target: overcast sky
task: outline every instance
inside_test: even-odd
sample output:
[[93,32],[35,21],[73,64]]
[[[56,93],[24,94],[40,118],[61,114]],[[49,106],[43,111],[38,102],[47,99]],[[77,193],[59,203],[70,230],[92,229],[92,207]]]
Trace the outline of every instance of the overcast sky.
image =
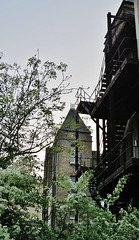
[[[110,12],[115,14],[123,0],[0,0],[0,28],[1,34],[0,43],[0,51],[4,53],[4,61],[11,63],[16,62],[23,67],[25,66],[27,59],[37,53],[37,49],[39,49],[40,57],[43,61],[49,60],[58,63],[62,61],[68,65],[67,75],[72,75],[71,81],[71,87],[76,88],[80,86],[86,88],[91,87],[88,91],[90,95],[94,88],[97,84],[102,61],[103,55],[103,45],[104,39],[107,29],[107,13]],[[70,103],[75,103],[75,92],[67,96],[63,96],[66,103],[66,109],[63,114],[66,115],[70,107]]]

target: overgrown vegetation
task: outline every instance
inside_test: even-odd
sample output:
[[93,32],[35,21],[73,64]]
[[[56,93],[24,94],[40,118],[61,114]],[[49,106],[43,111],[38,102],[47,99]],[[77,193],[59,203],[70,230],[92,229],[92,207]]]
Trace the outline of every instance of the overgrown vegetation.
[[[25,170],[16,169],[16,171],[13,166],[0,171],[0,236],[4,239],[47,239],[54,240],[58,239],[63,240],[79,240],[77,239],[88,240],[92,239],[101,240],[119,240],[136,239],[135,232],[139,231],[139,211],[135,208],[129,206],[127,210],[121,209],[119,213],[120,215],[119,219],[117,220],[115,215],[111,213],[108,207],[103,208],[96,205],[96,202],[89,197],[87,189],[88,181],[92,176],[92,172],[90,171],[83,174],[75,185],[68,179],[63,176],[59,177],[59,182],[54,183],[63,188],[66,193],[69,193],[70,189],[75,189],[74,194],[70,194],[60,203],[56,201],[56,199],[51,197],[50,189],[46,187],[47,194],[44,198],[44,194],[40,192],[38,187],[42,184],[41,180],[36,179],[32,176],[28,175]],[[50,228],[46,223],[38,218],[38,213],[41,209],[42,205],[48,207],[54,206],[56,217],[56,228],[54,229]],[[115,189],[115,193],[106,199],[100,199],[100,203],[102,200],[108,206],[114,204],[118,196],[122,190],[121,188],[126,182],[129,176],[123,176],[118,183]],[[67,221],[67,218],[71,212],[75,217],[78,213],[78,222],[73,222]],[[35,207],[36,211],[32,214],[30,214]]]
[[[57,65],[51,62],[45,62],[42,66],[40,60],[35,56],[29,60],[26,69],[21,71],[17,64],[11,65],[1,62],[0,65],[0,168],[0,239],[9,240],[15,240],[32,239],[41,240],[45,239],[54,240],[92,240],[119,240],[136,239],[135,232],[139,231],[139,211],[129,206],[127,210],[121,209],[119,213],[120,215],[118,221],[113,213],[107,207],[115,203],[129,176],[124,176],[119,182],[112,195],[108,194],[107,199],[102,199],[99,195],[99,201],[105,203],[105,208],[99,207],[91,198],[88,194],[87,187],[89,179],[92,177],[92,171],[84,173],[78,180],[75,185],[68,179],[63,176],[59,176],[60,181],[54,183],[66,190],[67,196],[60,204],[56,199],[51,196],[51,189],[45,186],[45,195],[41,190],[44,181],[40,178],[36,178],[35,169],[39,166],[35,154],[43,148],[49,145],[53,140],[55,134],[56,128],[53,117],[54,112],[63,110],[64,104],[60,99],[61,94],[67,89],[69,78],[64,76],[66,69],[66,65],[61,63]],[[38,214],[42,211],[42,207],[45,208],[54,206],[56,217],[56,229],[50,228],[47,223],[39,219]],[[71,213],[78,217],[78,221],[73,222],[67,221],[67,216]],[[62,74],[62,81],[57,84],[57,72]],[[54,81],[53,86],[57,85],[57,87],[49,87],[50,81]],[[74,194],[69,194],[71,188],[74,189]]]

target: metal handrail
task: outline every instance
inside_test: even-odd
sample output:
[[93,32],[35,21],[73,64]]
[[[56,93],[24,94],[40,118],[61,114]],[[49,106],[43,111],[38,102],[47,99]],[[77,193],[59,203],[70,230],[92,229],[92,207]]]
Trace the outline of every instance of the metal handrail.
[[92,93],[90,97],[91,98],[95,100],[95,102],[100,94],[100,90],[102,89],[102,85],[105,75],[105,56],[104,54],[103,58],[100,72],[99,77],[98,83],[96,87]]
[[91,95],[90,95],[81,87],[79,87],[75,96],[77,99],[75,104],[77,105],[80,101],[82,101],[95,102],[100,92],[100,90],[102,86],[102,80],[104,79],[105,65],[105,57],[104,55],[101,68],[100,72],[99,79],[98,83],[95,89]]
[[79,103],[79,102],[83,101],[92,102],[95,100],[93,99],[92,99],[90,95],[81,87],[79,87],[77,92],[75,96],[76,98],[77,99],[75,104],[78,105]]
[[[105,167],[104,161],[105,163],[107,159],[108,160],[110,160],[111,155],[118,147],[118,146],[122,147],[122,145],[127,139],[131,139],[132,141],[132,137],[133,133],[129,132],[126,136],[124,136],[122,140],[112,149],[112,151],[107,154],[100,162],[96,167],[95,170],[95,175],[97,182],[97,186],[105,176],[105,178],[107,177],[114,173],[119,167],[124,166],[125,163],[129,160],[128,155],[130,158],[134,157],[133,154],[133,149],[137,149],[138,147],[133,145],[132,142],[125,148],[121,149],[121,151],[117,157],[111,162],[106,166]],[[138,156],[139,158],[139,153]],[[110,161],[107,161],[108,162]]]
[[81,87],[80,86],[75,96],[77,98],[76,103],[77,105],[81,101],[95,102],[103,96],[104,92],[100,91],[102,90],[102,85],[106,76],[105,77],[108,68],[111,68],[111,70],[109,73],[110,78],[114,77],[116,74],[116,73],[121,67],[126,57],[123,57],[125,51],[131,51],[135,49],[133,47],[133,49],[129,47],[127,49],[127,47],[123,49],[119,57],[116,61],[114,65],[118,66],[117,67],[117,69],[115,72],[115,66],[113,66],[114,59],[116,55],[119,51],[120,47],[121,48],[125,41],[130,41],[128,42],[135,40],[134,38],[129,37],[125,37],[120,44],[113,56],[113,57],[109,63],[109,64],[106,69],[105,60],[105,55],[103,58],[102,64],[99,77],[98,83],[91,95],[90,95]]

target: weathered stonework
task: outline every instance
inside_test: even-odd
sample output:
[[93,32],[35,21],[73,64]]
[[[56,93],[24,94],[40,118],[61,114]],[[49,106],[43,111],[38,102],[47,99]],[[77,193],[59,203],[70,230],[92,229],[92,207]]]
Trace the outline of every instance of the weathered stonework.
[[[87,128],[84,123],[81,119],[76,113],[75,109],[70,109],[70,110],[61,128],[60,128],[56,137],[56,140],[54,144],[54,147],[59,150],[47,155],[45,165],[46,165],[45,172],[45,177],[48,181],[50,185],[52,179],[56,179],[56,177],[58,174],[67,176],[68,178],[76,176],[76,171],[75,164],[74,164],[70,162],[71,158],[71,146],[75,146],[76,144],[76,139],[78,134],[79,143],[78,152],[78,160],[79,166],[89,167],[88,168],[92,167],[92,140],[91,133]],[[61,202],[66,196],[66,195],[62,189],[54,186],[52,195],[55,196],[57,200]],[[78,118],[78,124],[77,121],[77,116]]]

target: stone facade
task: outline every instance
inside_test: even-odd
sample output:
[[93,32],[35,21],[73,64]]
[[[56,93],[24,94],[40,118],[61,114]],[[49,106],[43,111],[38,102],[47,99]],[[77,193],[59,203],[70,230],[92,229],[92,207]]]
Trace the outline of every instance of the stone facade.
[[[62,126],[59,130],[55,139],[54,148],[55,146],[56,151],[55,151],[50,154],[48,150],[47,151],[46,155],[45,168],[45,178],[48,182],[50,187],[52,180],[52,179],[56,179],[57,174],[64,175],[70,178],[74,182],[76,178],[77,166],[76,167],[77,159],[78,156],[78,166],[81,167],[92,168],[92,140],[91,133],[84,123],[80,117],[76,112],[74,108],[71,108],[65,119],[65,120]],[[53,186],[52,187],[52,195],[59,201],[61,201],[67,195],[60,188]],[[76,140],[78,136],[78,148],[76,149],[77,142]],[[51,225],[54,226],[54,223],[53,225],[51,221]],[[78,151],[78,155],[76,157],[76,155]]]

